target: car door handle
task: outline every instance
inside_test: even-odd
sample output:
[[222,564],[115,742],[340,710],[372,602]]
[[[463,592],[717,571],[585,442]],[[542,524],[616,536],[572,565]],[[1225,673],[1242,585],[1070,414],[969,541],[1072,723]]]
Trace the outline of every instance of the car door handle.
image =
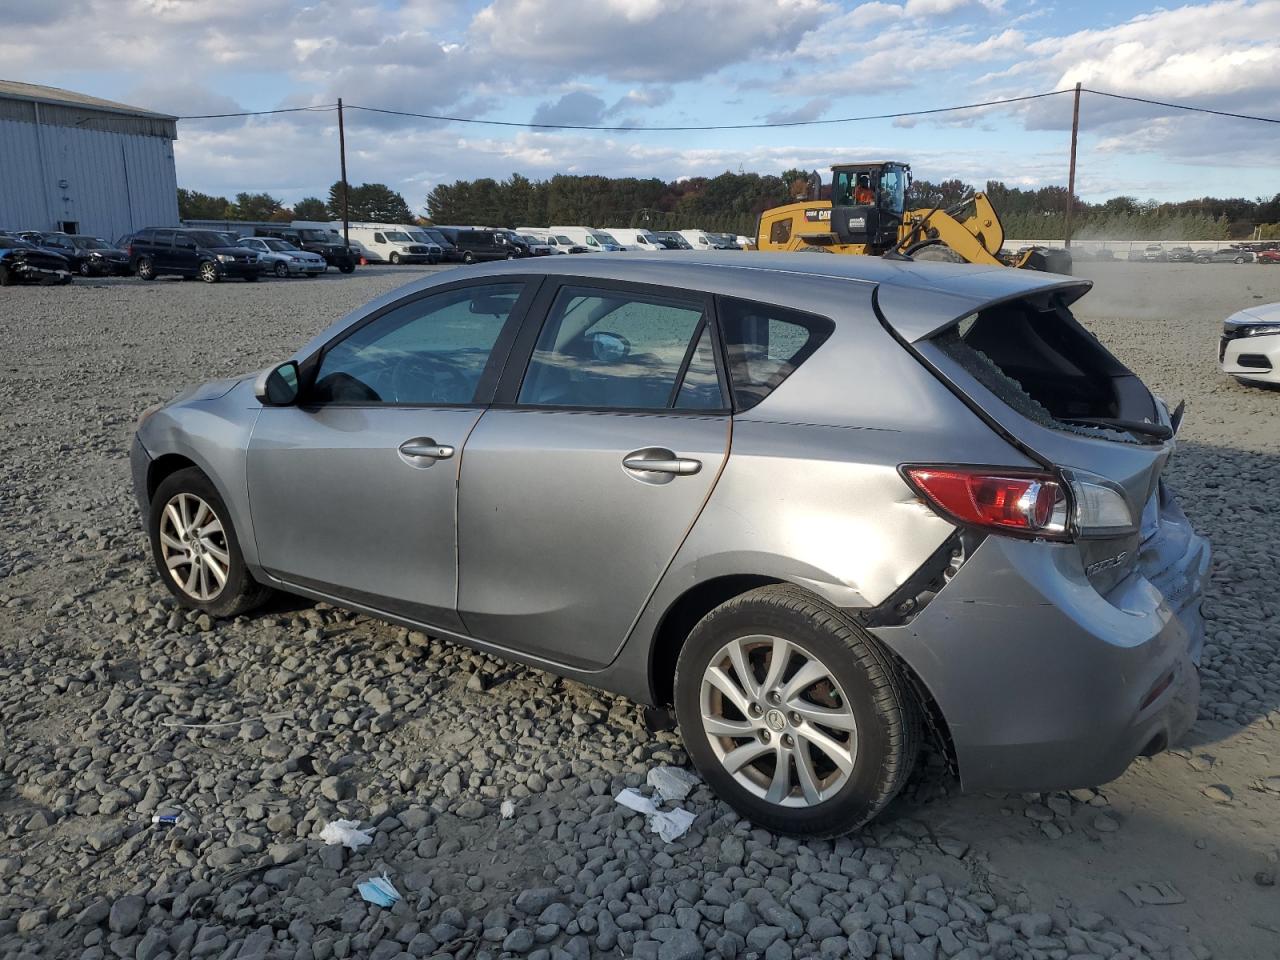
[[454,455],[455,448],[449,445],[437,444],[432,438],[421,437],[408,440],[401,444],[398,449],[401,454],[409,458],[437,460],[448,459]]
[[679,457],[671,451],[663,448],[648,448],[632,452],[623,459],[623,467],[631,471],[685,476],[696,474],[701,470],[702,464],[699,460]]

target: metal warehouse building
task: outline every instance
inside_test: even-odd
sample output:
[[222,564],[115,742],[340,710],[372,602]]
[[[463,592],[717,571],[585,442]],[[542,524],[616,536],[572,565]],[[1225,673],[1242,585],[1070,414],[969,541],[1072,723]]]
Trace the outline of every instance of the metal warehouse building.
[[110,240],[146,226],[178,224],[174,144],[177,118],[53,87],[0,80],[0,229],[28,229],[93,234]]

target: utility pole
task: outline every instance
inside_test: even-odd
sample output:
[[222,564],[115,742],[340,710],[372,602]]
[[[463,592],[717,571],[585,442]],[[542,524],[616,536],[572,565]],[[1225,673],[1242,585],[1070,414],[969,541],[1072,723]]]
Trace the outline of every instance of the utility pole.
[[1065,246],[1068,250],[1071,246],[1077,150],[1081,90],[1082,84],[1078,81],[1075,86],[1073,116],[1071,137],[1068,192],[1065,226]]
[[[349,249],[349,189],[347,179],[345,148],[345,138],[343,108],[342,97],[338,97],[337,104],[339,136],[343,231],[344,243]],[[1072,166],[1074,171],[1074,140]]]

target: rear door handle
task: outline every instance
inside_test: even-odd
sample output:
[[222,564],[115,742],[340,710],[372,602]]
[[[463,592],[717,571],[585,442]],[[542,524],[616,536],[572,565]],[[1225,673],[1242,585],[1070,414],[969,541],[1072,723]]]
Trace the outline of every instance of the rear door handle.
[[622,466],[637,480],[650,483],[668,483],[676,476],[687,476],[696,474],[701,470],[702,464],[699,460],[679,457],[670,449],[658,447],[637,449],[623,457]]
[[410,460],[428,460],[433,461],[451,458],[456,450],[452,445],[438,444],[430,437],[420,437],[407,440],[399,446],[398,450],[402,456]]

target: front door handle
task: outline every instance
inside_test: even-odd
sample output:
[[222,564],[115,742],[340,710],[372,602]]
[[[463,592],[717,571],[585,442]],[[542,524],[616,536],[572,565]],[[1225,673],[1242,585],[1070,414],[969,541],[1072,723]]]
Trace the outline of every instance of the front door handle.
[[398,447],[400,454],[407,459],[420,461],[424,460],[435,461],[451,458],[455,452],[455,448],[449,445],[437,444],[434,439],[427,437],[420,437],[407,440]]
[[670,449],[658,447],[649,447],[631,452],[623,458],[622,465],[634,478],[643,482],[660,484],[669,482],[676,476],[687,476],[696,474],[701,470],[702,464],[699,460],[679,457]]

